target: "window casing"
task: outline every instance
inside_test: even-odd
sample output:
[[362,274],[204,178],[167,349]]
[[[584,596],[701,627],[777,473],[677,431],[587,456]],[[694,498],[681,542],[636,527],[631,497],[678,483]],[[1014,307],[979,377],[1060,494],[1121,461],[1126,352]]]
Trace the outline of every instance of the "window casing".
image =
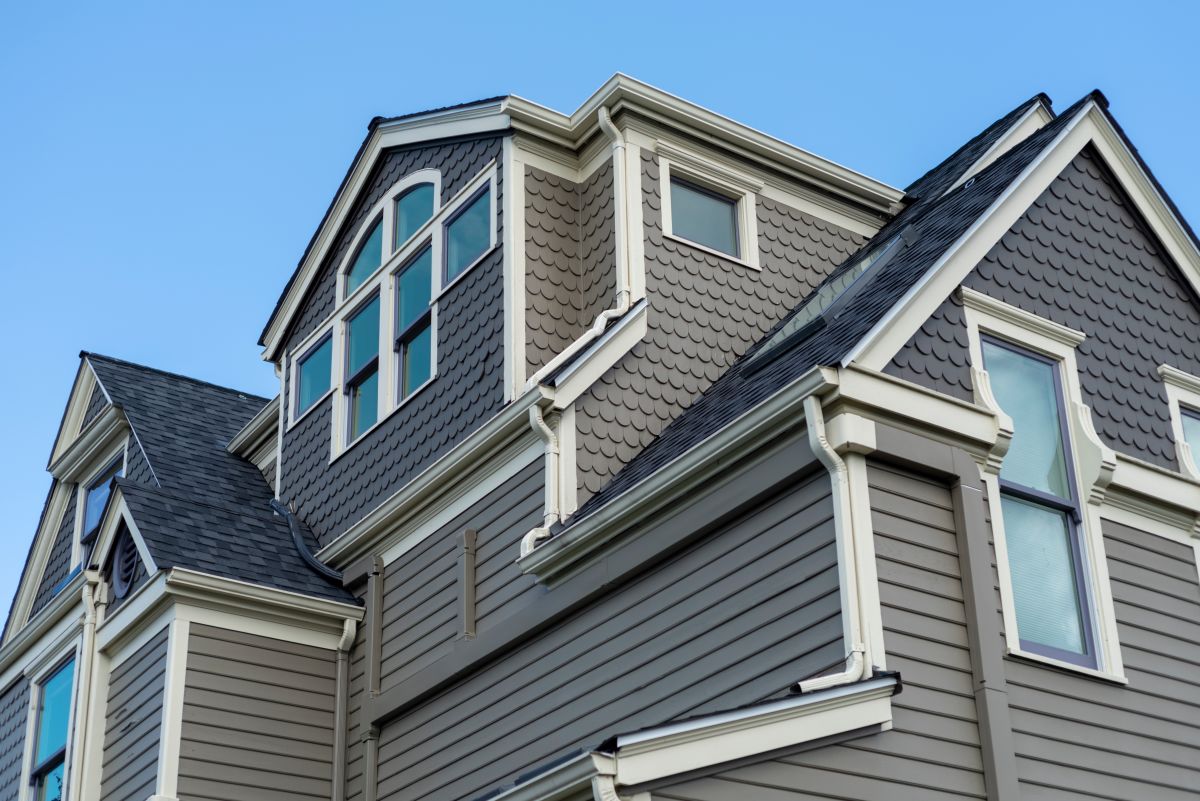
[[29,780],[33,798],[37,801],[61,801],[64,794],[67,767],[66,762],[73,702],[74,672],[74,659],[69,659],[37,683],[33,746]]

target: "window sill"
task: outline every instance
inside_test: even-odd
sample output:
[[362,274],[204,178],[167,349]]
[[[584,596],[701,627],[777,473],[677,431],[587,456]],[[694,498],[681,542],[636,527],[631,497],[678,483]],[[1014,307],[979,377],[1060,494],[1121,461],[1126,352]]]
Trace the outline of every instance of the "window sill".
[[762,269],[757,261],[752,262],[743,258],[731,255],[722,251],[709,247],[672,233],[663,233],[664,238],[687,246],[702,252],[760,273]]
[[428,380],[418,387],[366,430],[352,441],[346,444],[336,453],[332,453],[328,463],[331,465],[337,461],[369,436],[427,388],[436,380],[438,374],[434,373]]
[[1121,685],[1128,685],[1129,681],[1126,677],[1098,669],[1081,666],[1076,664],[1020,649],[1007,648],[1007,656],[1015,661],[1027,661],[1058,668],[1063,670],[1081,674],[1087,677]]

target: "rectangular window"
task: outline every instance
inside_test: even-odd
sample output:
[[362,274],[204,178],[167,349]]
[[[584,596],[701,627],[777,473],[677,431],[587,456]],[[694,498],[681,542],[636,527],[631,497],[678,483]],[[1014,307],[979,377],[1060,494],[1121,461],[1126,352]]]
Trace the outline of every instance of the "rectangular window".
[[331,385],[332,353],[332,336],[326,335],[319,344],[312,348],[296,362],[296,403],[294,416],[298,417],[310,408],[327,393]]
[[399,398],[405,399],[432,377],[432,343],[431,326],[432,272],[433,260],[431,247],[427,246],[401,268],[397,278],[395,341],[394,346],[399,362]]
[[1180,417],[1184,439],[1188,443],[1196,470],[1200,473],[1200,411],[1180,406]]
[[460,275],[491,247],[492,239],[492,222],[490,188],[483,191],[467,204],[464,209],[448,222],[445,227],[445,258],[444,283],[448,284]]
[[733,257],[739,257],[738,225],[738,205],[736,200],[677,178],[672,178],[670,183],[671,203],[671,232],[675,235]]
[[1021,649],[1087,667],[1097,667],[1094,633],[1084,576],[1081,534],[1082,517],[1075,486],[1058,363],[1007,344],[984,337],[981,344],[985,365],[997,403],[1012,418],[1014,434],[999,474],[1000,502]]
[[62,801],[65,781],[65,762],[71,709],[74,660],[67,662],[39,685],[35,744],[31,780],[36,801]]
[[114,477],[123,475],[123,460],[119,458],[102,471],[87,487],[84,505],[84,520],[82,541],[86,542],[91,540],[95,535],[101,521],[101,517],[111,491],[111,483]]
[[376,422],[378,415],[378,394],[380,300],[377,294],[348,320],[346,340],[346,380],[344,388],[348,401],[348,441],[354,441]]

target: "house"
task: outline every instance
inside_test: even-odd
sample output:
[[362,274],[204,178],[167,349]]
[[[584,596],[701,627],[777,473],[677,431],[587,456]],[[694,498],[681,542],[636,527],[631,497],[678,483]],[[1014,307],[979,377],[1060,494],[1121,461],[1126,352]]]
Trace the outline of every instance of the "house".
[[1200,796],[1200,253],[1196,238],[1095,91],[1059,112],[1040,94],[1007,113],[902,191],[620,74],[568,116],[512,95],[374,121],[260,337],[281,389],[269,400],[85,351],[48,464],[53,480],[0,648],[0,800],[522,799],[1182,799]]

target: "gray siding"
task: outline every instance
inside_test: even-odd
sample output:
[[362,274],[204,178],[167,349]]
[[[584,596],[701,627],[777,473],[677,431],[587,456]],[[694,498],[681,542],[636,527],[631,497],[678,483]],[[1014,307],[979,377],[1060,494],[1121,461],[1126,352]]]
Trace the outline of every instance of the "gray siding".
[[[1091,406],[1097,434],[1109,447],[1173,470],[1176,466],[1167,399],[1156,368],[1163,363],[1200,375],[1200,305],[1184,279],[1091,147],[1079,154],[964,281],[964,285],[1038,315],[1084,332],[1088,337],[1076,350],[1083,400]],[[971,398],[966,331],[961,309],[949,298],[894,359],[887,372],[961,398]]]
[[[498,248],[438,300],[438,378],[339,459],[330,465],[331,399],[327,399],[283,436],[281,493],[324,545],[497,412],[503,403],[503,311],[502,250]],[[396,151],[385,156],[358,202],[288,336],[289,350],[334,311],[336,268],[371,206],[396,180],[417,169],[433,167],[443,171],[443,199],[449,199],[492,160],[500,158],[500,139],[487,139]],[[499,238],[504,238],[502,213]]]
[[1103,529],[1123,660],[1129,684],[1123,687],[1012,659],[1005,662],[1014,740],[1023,798],[1195,799],[1200,785],[1200,585],[1192,547],[1104,520]]
[[526,290],[527,368],[531,375],[583,333],[594,321],[597,315],[615,301],[615,243],[613,177],[612,161],[607,161],[580,184],[530,167],[525,173]]
[[100,797],[102,801],[143,801],[155,793],[156,787],[168,637],[168,629],[164,628],[161,632],[110,672],[107,698]]
[[178,794],[179,800],[208,799],[223,801],[293,801],[300,799],[326,799],[330,798],[336,664],[332,651],[200,625],[190,627],[180,758]]
[[761,271],[755,271],[663,236],[658,160],[646,153],[642,160],[647,299],[650,307],[648,336],[583,395],[577,405],[577,461],[579,469],[579,503],[585,502],[703,392],[741,355],[864,241],[862,237],[762,197],[757,204]]
[[535,586],[532,578],[521,573],[514,563],[522,535],[541,522],[544,497],[542,463],[538,460],[386,568],[384,588],[381,687],[386,690],[395,674],[409,674],[442,654],[463,629],[458,616],[460,591],[459,534],[466,529],[476,530],[476,604],[478,628],[486,627],[496,611]]
[[827,477],[822,473],[763,500],[756,508],[526,642],[473,675],[384,726],[380,740],[379,799],[470,798],[577,748],[594,746],[612,733],[758,701],[785,691],[791,682],[839,662],[843,652],[833,529]]
[[74,538],[77,493],[73,484],[70,488],[68,500],[34,599],[30,613],[30,619],[52,600],[58,587],[71,571],[71,554]]
[[889,468],[871,465],[869,477],[888,668],[902,674],[903,691],[893,699],[894,728],[890,731],[723,771],[655,790],[652,798],[676,801],[707,801],[736,798],[805,801],[813,799],[850,799],[866,801],[935,801],[987,797],[984,786],[951,497],[947,487]]
[[20,785],[20,779],[29,704],[29,683],[25,676],[21,676],[0,695],[0,801],[17,801]]

